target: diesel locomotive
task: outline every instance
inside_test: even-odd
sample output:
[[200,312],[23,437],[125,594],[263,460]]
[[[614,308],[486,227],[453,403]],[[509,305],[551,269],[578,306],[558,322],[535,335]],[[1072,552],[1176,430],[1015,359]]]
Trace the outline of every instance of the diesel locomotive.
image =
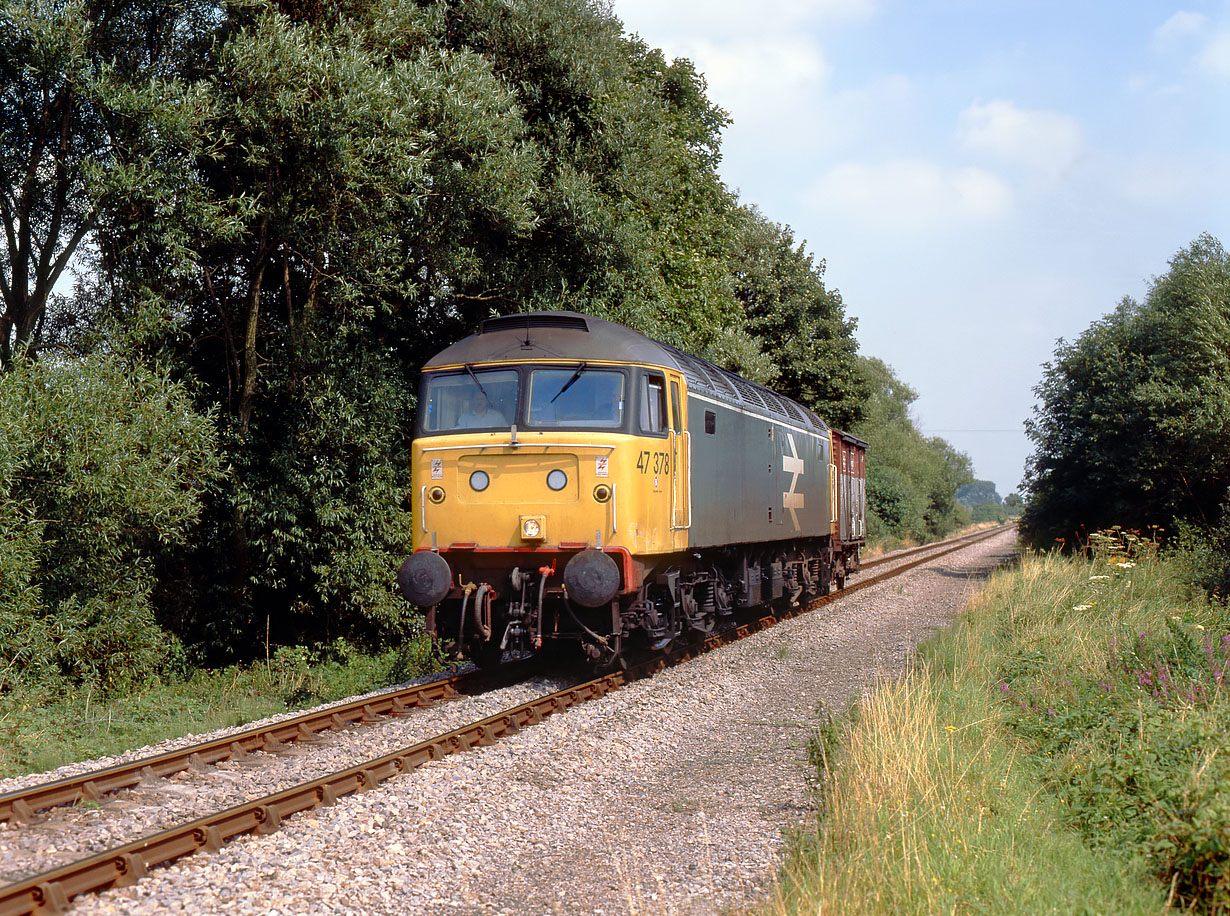
[[865,534],[865,442],[827,426],[813,411],[762,386],[613,322],[572,312],[537,312],[487,319],[479,332],[446,349],[424,365],[413,454],[416,509],[414,550],[401,566],[398,581],[407,600],[426,609],[426,626],[446,652],[486,664],[560,645],[578,645],[596,667],[617,665],[634,647],[661,648],[678,638],[720,629],[765,603],[794,603],[841,586],[858,561]]

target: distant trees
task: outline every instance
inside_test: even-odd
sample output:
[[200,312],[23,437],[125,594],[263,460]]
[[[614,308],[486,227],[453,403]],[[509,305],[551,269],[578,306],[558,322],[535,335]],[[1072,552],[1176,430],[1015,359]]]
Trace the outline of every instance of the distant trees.
[[988,522],[1001,522],[1007,519],[1009,514],[1005,505],[1005,500],[1001,499],[992,481],[976,480],[972,483],[959,487],[956,494],[957,501],[969,512],[971,521],[975,523]]
[[971,483],[958,488],[956,495],[957,500],[967,508],[972,510],[976,506],[984,504],[1001,505],[1003,501],[997,492],[995,484],[991,481],[976,480]]
[[1143,303],[1124,298],[1116,310],[1093,324],[1072,344],[1061,342],[1035,391],[1041,401],[1027,427],[1035,448],[1027,468],[1028,499],[1023,524],[1034,542],[1041,545],[1082,537],[1084,532],[1114,525],[1142,529],[1157,525],[1170,530],[1177,519],[1209,529],[1230,512],[1226,489],[1230,486],[1230,259],[1220,242],[1205,233],[1173,257],[1166,274],[1154,280]]
[[924,437],[909,417],[909,406],[917,397],[916,392],[896,377],[891,368],[877,358],[863,359],[863,369],[871,384],[872,391],[866,405],[866,419],[853,430],[869,442],[867,470],[868,529],[873,537],[886,535],[921,540],[933,539],[947,534],[970,521],[969,513],[957,500],[958,489],[974,482],[971,460],[940,437]]

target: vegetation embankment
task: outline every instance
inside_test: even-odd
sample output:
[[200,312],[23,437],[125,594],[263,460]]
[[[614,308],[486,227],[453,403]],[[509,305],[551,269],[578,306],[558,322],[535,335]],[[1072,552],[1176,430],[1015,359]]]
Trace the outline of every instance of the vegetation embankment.
[[795,839],[772,913],[1156,913],[1168,907],[1212,914],[1230,910],[1230,703],[1230,613],[1225,604],[1186,597],[1190,568],[1174,559],[1161,560],[1123,536],[1098,540],[1093,559],[1028,554],[1015,569],[996,573],[956,627],[932,641],[908,677],[872,691],[847,718],[825,721],[812,746],[818,773],[819,824]]
[[367,651],[340,640],[315,651],[302,647],[279,647],[265,661],[182,673],[178,677],[146,680],[121,692],[91,691],[38,696],[22,690],[0,694],[0,778],[49,770],[74,761],[121,753],[171,738],[241,725],[294,708],[305,708],[398,684],[435,667],[426,638],[418,638],[395,650]]

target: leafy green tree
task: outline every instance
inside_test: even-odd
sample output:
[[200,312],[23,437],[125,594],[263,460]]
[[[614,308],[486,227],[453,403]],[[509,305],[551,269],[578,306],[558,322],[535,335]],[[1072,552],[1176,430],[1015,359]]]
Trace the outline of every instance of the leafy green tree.
[[296,638],[315,631],[405,627],[405,608],[391,574],[410,541],[408,442],[416,370],[423,360],[491,314],[533,307],[575,307],[613,317],[691,347],[731,326],[738,317],[728,268],[731,199],[713,169],[723,114],[704,99],[703,82],[686,61],[670,63],[624,34],[609,12],[585,2],[410,4],[389,0],[330,8],[317,2],[231,5],[195,43],[178,77],[201,122],[193,143],[182,136],[144,153],[162,175],[119,171],[107,177],[108,205],[100,217],[101,248],[121,322],[164,323],[148,345],[200,388],[202,405],[217,404],[232,474],[207,510],[201,549],[165,571],[166,598],[181,629],[216,645],[236,644],[269,622],[275,637]]
[[755,208],[739,209],[739,232],[734,241],[731,261],[736,293],[744,313],[744,331],[755,339],[772,366],[771,377],[764,383],[811,407],[839,428],[851,427],[861,419],[870,387],[863,374],[854,333],[856,321],[847,317],[840,293],[827,289],[823,281],[824,261],[816,264],[801,243],[796,243],[791,229],[770,222]]
[[969,510],[983,504],[1001,505],[1002,501],[996,489],[994,482],[977,480],[972,483],[961,487],[957,491],[957,500]]
[[975,523],[990,522],[1002,522],[1007,518],[1007,514],[1003,506],[990,502],[976,504],[969,510],[971,521]]
[[513,95],[526,129],[526,141],[542,163],[532,204],[538,220],[531,232],[478,251],[482,268],[472,283],[455,283],[432,314],[440,345],[469,333],[486,314],[533,308],[572,308],[620,321],[673,344],[699,349],[738,319],[727,262],[733,200],[715,172],[721,131],[728,117],[705,97],[703,80],[686,59],[667,63],[661,53],[624,34],[621,24],[601,5],[583,0],[546,0],[514,4],[488,0],[431,7],[445,13],[431,40],[444,53],[473,52],[483,57]]
[[1072,545],[1086,532],[1118,524],[1129,528],[1170,527],[1176,518],[1207,526],[1215,524],[1230,481],[1230,305],[1230,259],[1218,241],[1205,234],[1172,258],[1169,271],[1154,281],[1143,304],[1127,299],[1070,345],[1061,341],[1036,390],[1040,403],[1026,429],[1036,446],[1027,468],[1026,484],[1029,492],[1023,524],[1035,543],[1045,545],[1059,538]]
[[148,676],[166,659],[171,642],[157,623],[152,603],[155,563],[167,547],[185,541],[200,513],[203,495],[220,468],[211,420],[195,412],[185,391],[161,374],[103,356],[73,362],[17,360],[0,380],[0,641],[6,646],[0,689],[17,682],[64,683],[110,689]]
[[886,364],[876,358],[866,358],[862,368],[872,387],[872,394],[866,405],[866,418],[854,431],[868,442],[867,480],[868,527],[871,535],[928,540],[944,536],[969,521],[969,514],[956,499],[958,489],[973,482],[972,466],[969,459],[940,437],[924,437],[909,417],[909,407],[917,397],[916,392],[900,380]]
[[136,158],[125,140],[152,133],[154,123],[165,134],[193,115],[191,99],[170,104],[177,91],[168,79],[181,51],[182,38],[209,17],[214,4],[181,0],[10,0],[0,7],[0,219],[5,231],[0,260],[0,369],[8,366],[16,352],[39,352],[55,287],[96,226],[102,193],[95,179],[107,169],[141,171],[152,166]]
[[[180,630],[214,646],[231,646],[268,625],[276,638],[295,639],[371,628],[404,629],[407,613],[390,573],[409,544],[408,471],[404,431],[412,424],[413,386],[390,341],[397,318],[390,308],[414,285],[415,248],[430,248],[432,232],[450,233],[463,243],[467,224],[528,222],[525,198],[533,176],[521,176],[520,123],[486,64],[469,54],[446,61],[391,61],[375,39],[343,18],[332,29],[253,3],[233,11],[220,40],[204,50],[205,91],[210,99],[207,146],[184,149],[200,179],[193,191],[202,204],[179,275],[155,290],[174,319],[164,335],[163,352],[200,385],[206,403],[219,403],[232,474],[208,512],[208,537],[178,576],[190,586],[174,607]],[[123,223],[111,223],[104,238],[122,290],[148,284],[164,245],[156,231],[132,243]],[[125,198],[141,213],[154,209],[143,187],[130,187]],[[407,236],[402,227],[424,225],[427,239]]]

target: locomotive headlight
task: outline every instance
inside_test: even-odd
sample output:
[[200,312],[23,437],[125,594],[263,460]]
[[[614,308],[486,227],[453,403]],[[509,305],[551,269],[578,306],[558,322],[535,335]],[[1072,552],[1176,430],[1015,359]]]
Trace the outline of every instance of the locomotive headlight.
[[485,491],[491,482],[489,476],[485,471],[479,470],[475,470],[471,475],[469,479],[470,484],[473,490],[480,492]]
[[540,540],[544,538],[544,520],[542,517],[530,516],[531,517],[523,516],[520,519],[520,526],[521,536],[523,540]]
[[550,489],[554,491],[562,490],[566,486],[568,481],[567,475],[563,470],[555,469],[548,473],[547,478],[547,484]]

